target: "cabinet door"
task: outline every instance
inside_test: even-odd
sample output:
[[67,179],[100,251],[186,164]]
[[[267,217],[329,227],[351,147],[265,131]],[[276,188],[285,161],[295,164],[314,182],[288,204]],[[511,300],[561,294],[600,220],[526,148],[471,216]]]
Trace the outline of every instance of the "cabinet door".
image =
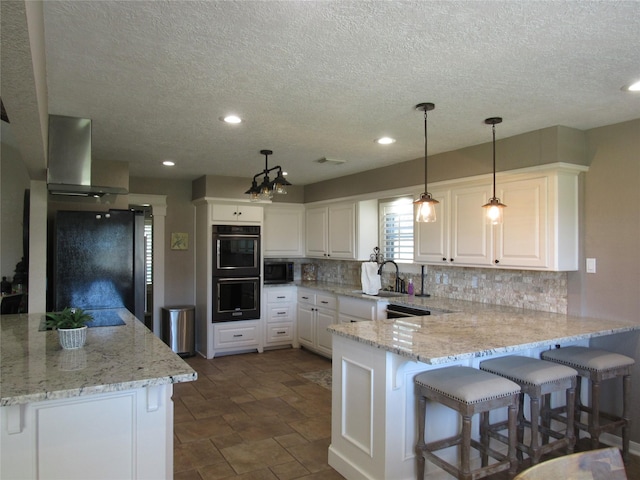
[[318,208],[314,208],[306,210],[306,222],[305,226],[306,234],[306,255],[317,257],[326,257],[328,253],[327,243],[328,239],[327,235],[328,229],[328,210],[325,206]]
[[259,206],[251,205],[238,205],[237,208],[237,216],[236,214],[237,221],[248,222],[262,222],[263,216],[263,207]]
[[547,232],[548,218],[547,210],[548,180],[545,176],[538,178],[504,182],[499,185],[499,194],[502,202],[507,206],[504,210],[503,224],[496,229],[496,253],[495,264],[499,266],[507,266],[534,267],[545,268],[549,266],[548,257],[548,236]]
[[298,339],[300,343],[309,347],[313,348],[315,336],[314,331],[315,308],[310,305],[300,304],[297,310],[297,327]]
[[490,265],[492,254],[492,239],[490,227],[486,219],[484,206],[492,194],[490,185],[482,186],[464,187],[451,190],[451,257],[454,264],[469,265]]
[[333,258],[355,259],[355,235],[356,213],[356,207],[354,203],[343,204],[330,206],[328,215],[329,225],[328,234],[329,238],[328,242],[329,246],[329,256]]
[[316,333],[316,343],[318,351],[326,355],[331,356],[332,350],[332,334],[326,330],[328,326],[337,323],[337,316],[334,310],[317,309],[316,314],[316,324],[317,328]]
[[215,204],[211,206],[211,220],[214,222],[218,221],[227,222],[234,221],[232,222],[238,221],[237,209],[237,205],[227,204]]
[[304,255],[304,246],[303,241],[304,233],[303,229],[304,221],[304,211],[302,207],[298,208],[294,207],[280,207],[269,205],[264,209],[264,256],[276,256],[295,257]]
[[435,190],[431,192],[434,199],[440,202],[436,207],[436,222],[430,223],[414,222],[414,260],[418,262],[445,263],[450,261],[450,252],[449,248],[450,242],[450,196],[448,191],[437,191]]

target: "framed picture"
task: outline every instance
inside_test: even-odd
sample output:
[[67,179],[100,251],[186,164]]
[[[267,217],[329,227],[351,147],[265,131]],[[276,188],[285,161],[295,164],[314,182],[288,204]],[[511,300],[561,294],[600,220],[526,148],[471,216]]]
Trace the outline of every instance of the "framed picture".
[[176,232],[171,232],[171,250],[188,250],[188,233]]

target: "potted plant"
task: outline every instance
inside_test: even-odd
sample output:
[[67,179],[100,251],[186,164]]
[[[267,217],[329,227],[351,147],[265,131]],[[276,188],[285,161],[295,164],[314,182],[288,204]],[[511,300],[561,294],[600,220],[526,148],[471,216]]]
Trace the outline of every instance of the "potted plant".
[[60,343],[63,349],[77,349],[84,346],[86,339],[87,323],[93,320],[93,316],[80,308],[75,308],[67,307],[60,312],[47,313],[46,327],[57,329]]

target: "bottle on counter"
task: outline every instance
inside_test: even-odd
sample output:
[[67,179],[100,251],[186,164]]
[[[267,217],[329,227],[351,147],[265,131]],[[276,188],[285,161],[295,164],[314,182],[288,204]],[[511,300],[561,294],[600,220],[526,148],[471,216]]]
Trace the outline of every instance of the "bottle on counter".
[[409,295],[413,295],[414,293],[414,289],[413,280],[414,279],[410,278],[408,283],[407,292]]

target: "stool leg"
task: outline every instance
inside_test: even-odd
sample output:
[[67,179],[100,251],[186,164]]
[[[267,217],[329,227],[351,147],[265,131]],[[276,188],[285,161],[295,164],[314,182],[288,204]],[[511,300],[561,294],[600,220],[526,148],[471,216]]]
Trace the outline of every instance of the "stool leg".
[[417,480],[424,480],[425,460],[423,454],[425,443],[425,427],[426,405],[426,397],[422,396],[418,396],[418,440],[415,449],[417,464]]
[[510,467],[508,471],[511,479],[516,473],[518,465],[518,461],[516,457],[516,418],[517,414],[515,405],[510,405],[508,408],[508,456],[510,463]]
[[[541,425],[546,429],[550,429],[551,425],[551,394],[545,394],[541,399]],[[541,440],[542,445],[546,445],[549,441],[549,436],[545,430],[542,435]]]
[[490,439],[489,430],[490,422],[489,411],[480,413],[481,422],[480,423],[480,442],[486,449],[481,451],[481,466],[484,467],[488,465],[489,456],[486,452],[490,445]]
[[591,436],[591,449],[595,449],[599,448],[599,437],[601,432],[600,427],[600,380],[591,378],[591,393],[592,397],[591,402],[592,407],[589,424],[589,432]]
[[472,417],[468,415],[462,415],[462,434],[460,447],[461,457],[461,471],[460,480],[471,480],[472,478],[470,467],[470,456],[471,434],[471,421]]
[[582,377],[577,375],[576,386],[576,390],[574,406],[574,431],[577,442],[580,437],[580,433],[578,423],[581,419],[582,405],[581,397],[582,387]]
[[623,410],[622,417],[624,421],[622,428],[622,454],[624,462],[628,462],[629,458],[629,445],[630,441],[629,436],[629,426],[630,420],[629,409],[631,389],[631,375],[623,375]]
[[531,459],[532,465],[538,464],[541,454],[540,449],[539,432],[540,401],[538,397],[530,396],[531,424],[531,442],[530,446],[531,450]]
[[567,454],[573,453],[576,440],[574,426],[575,403],[576,389],[571,387],[566,390],[566,403],[567,407],[566,418],[567,416],[566,434],[565,434],[568,440],[567,450]]
[[[524,440],[525,417],[524,412],[524,393],[520,393],[518,396],[518,407],[516,425],[516,445],[523,444]],[[521,450],[516,447],[516,452],[515,452],[518,461],[523,461],[523,454]]]

